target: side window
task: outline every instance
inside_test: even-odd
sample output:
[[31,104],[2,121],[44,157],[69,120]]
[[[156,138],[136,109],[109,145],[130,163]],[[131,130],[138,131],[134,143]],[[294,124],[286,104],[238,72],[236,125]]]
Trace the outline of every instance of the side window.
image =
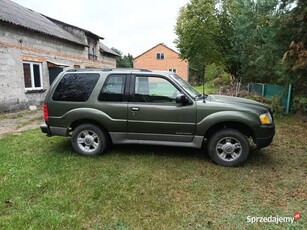
[[103,86],[100,94],[98,98],[99,101],[108,101],[119,102],[123,101],[124,89],[126,77],[126,75],[109,75],[105,82]]
[[62,78],[55,91],[52,98],[55,101],[65,101],[84,102],[88,100],[98,80],[100,75],[96,73],[76,73],[72,74],[67,74]]
[[134,101],[137,102],[158,103],[175,103],[176,96],[181,93],[179,92],[175,86],[165,79],[160,77],[154,77],[136,76],[135,83],[135,92]]

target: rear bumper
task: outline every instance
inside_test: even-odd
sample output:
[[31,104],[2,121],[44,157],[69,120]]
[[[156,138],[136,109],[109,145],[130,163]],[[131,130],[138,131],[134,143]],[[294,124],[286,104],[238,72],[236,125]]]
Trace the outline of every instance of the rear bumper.
[[256,137],[253,139],[255,144],[256,144],[258,148],[264,148],[270,145],[272,142],[275,135],[275,126],[273,125],[261,125],[257,130]]
[[41,131],[47,135],[48,136],[52,136],[51,132],[49,128],[46,124],[44,124],[40,125],[40,127]]
[[68,132],[67,133],[67,128],[57,127],[48,126],[47,124],[44,124],[40,125],[40,127],[41,131],[47,135],[48,136],[67,136]]

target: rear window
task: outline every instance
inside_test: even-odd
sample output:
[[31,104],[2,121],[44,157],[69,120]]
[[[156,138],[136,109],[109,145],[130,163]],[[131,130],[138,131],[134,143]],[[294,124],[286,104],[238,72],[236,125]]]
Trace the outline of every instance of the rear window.
[[55,91],[52,98],[55,101],[67,101],[84,102],[88,100],[99,78],[99,74],[95,73],[74,73],[70,74],[67,74],[62,78]]

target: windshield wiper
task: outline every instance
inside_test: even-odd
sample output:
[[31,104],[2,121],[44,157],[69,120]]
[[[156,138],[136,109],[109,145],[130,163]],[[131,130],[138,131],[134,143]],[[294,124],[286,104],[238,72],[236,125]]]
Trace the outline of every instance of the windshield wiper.
[[203,96],[203,94],[199,94],[195,96],[195,100],[201,99]]
[[209,96],[206,94],[199,94],[195,96],[195,100],[201,99],[205,99]]

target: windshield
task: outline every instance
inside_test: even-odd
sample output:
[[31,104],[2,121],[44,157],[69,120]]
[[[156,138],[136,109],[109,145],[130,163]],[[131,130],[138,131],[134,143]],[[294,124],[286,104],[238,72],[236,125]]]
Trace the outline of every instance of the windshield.
[[191,96],[195,99],[198,97],[202,96],[202,94],[201,94],[195,89],[187,82],[181,78],[177,75],[172,75],[172,76],[176,81],[177,83],[181,85],[182,89],[183,87],[185,91]]

